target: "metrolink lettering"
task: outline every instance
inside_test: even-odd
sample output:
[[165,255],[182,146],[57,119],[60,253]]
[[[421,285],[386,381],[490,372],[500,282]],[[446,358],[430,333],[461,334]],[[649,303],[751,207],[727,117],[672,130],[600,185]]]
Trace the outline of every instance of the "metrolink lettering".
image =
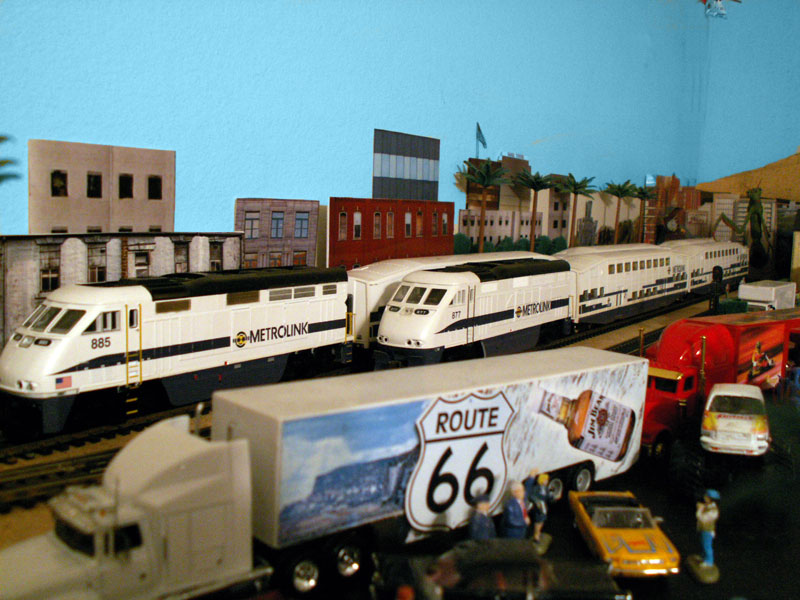
[[250,330],[248,342],[254,343],[308,334],[308,322],[286,325],[282,325],[275,327],[267,327],[256,330]]
[[518,307],[517,312],[517,317],[525,316],[529,316],[535,314],[542,313],[550,310],[551,302],[549,301],[544,301],[542,302],[532,303]]
[[485,427],[497,427],[498,407],[487,408],[483,408],[469,409],[463,411],[457,410],[450,412],[442,412],[437,415],[436,434],[445,433],[455,433],[459,431],[470,431],[477,427],[481,429]]

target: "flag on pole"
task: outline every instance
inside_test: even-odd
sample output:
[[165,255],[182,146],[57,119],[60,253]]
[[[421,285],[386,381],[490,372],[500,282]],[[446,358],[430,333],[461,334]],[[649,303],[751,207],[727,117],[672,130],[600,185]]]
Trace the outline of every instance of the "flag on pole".
[[488,147],[484,136],[481,130],[479,123],[476,122],[476,139],[484,148]]

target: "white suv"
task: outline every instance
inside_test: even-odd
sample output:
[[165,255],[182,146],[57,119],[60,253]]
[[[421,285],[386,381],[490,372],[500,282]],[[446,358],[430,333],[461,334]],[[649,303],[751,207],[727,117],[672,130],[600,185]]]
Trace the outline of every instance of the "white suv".
[[700,442],[705,450],[718,453],[760,456],[768,451],[770,444],[769,428],[764,398],[760,388],[754,385],[738,384],[715,384],[707,399],[702,420]]

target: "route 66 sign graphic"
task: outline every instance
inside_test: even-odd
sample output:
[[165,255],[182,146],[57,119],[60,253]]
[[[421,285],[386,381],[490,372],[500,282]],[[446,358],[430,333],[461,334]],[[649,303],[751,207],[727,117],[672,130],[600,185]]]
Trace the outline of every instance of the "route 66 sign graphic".
[[420,456],[405,494],[405,510],[408,521],[416,530],[452,529],[467,524],[474,498],[482,494],[488,495],[492,508],[501,500],[506,485],[507,463],[504,451],[504,437],[515,411],[502,392],[492,393],[477,392],[462,396],[436,399],[416,422],[420,440]]

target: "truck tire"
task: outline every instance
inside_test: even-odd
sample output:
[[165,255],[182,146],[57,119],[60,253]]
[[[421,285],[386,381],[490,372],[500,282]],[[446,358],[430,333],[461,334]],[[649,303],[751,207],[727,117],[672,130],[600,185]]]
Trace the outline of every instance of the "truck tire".
[[573,467],[570,476],[570,489],[580,492],[584,492],[589,490],[594,480],[594,467],[593,463],[588,461]]
[[553,502],[559,502],[564,496],[564,490],[565,486],[564,484],[563,473],[557,473],[559,472],[550,474],[550,479],[548,485],[548,492]]
[[656,438],[652,446],[649,458],[655,463],[656,467],[664,469],[663,468],[668,468],[671,449],[671,438],[668,432],[661,432]]
[[288,597],[309,597],[320,591],[321,575],[320,562],[316,555],[306,552],[292,554],[279,568],[281,587]]
[[668,481],[671,489],[686,497],[699,498],[704,488],[705,457],[699,443],[680,439],[673,442],[669,458]]

